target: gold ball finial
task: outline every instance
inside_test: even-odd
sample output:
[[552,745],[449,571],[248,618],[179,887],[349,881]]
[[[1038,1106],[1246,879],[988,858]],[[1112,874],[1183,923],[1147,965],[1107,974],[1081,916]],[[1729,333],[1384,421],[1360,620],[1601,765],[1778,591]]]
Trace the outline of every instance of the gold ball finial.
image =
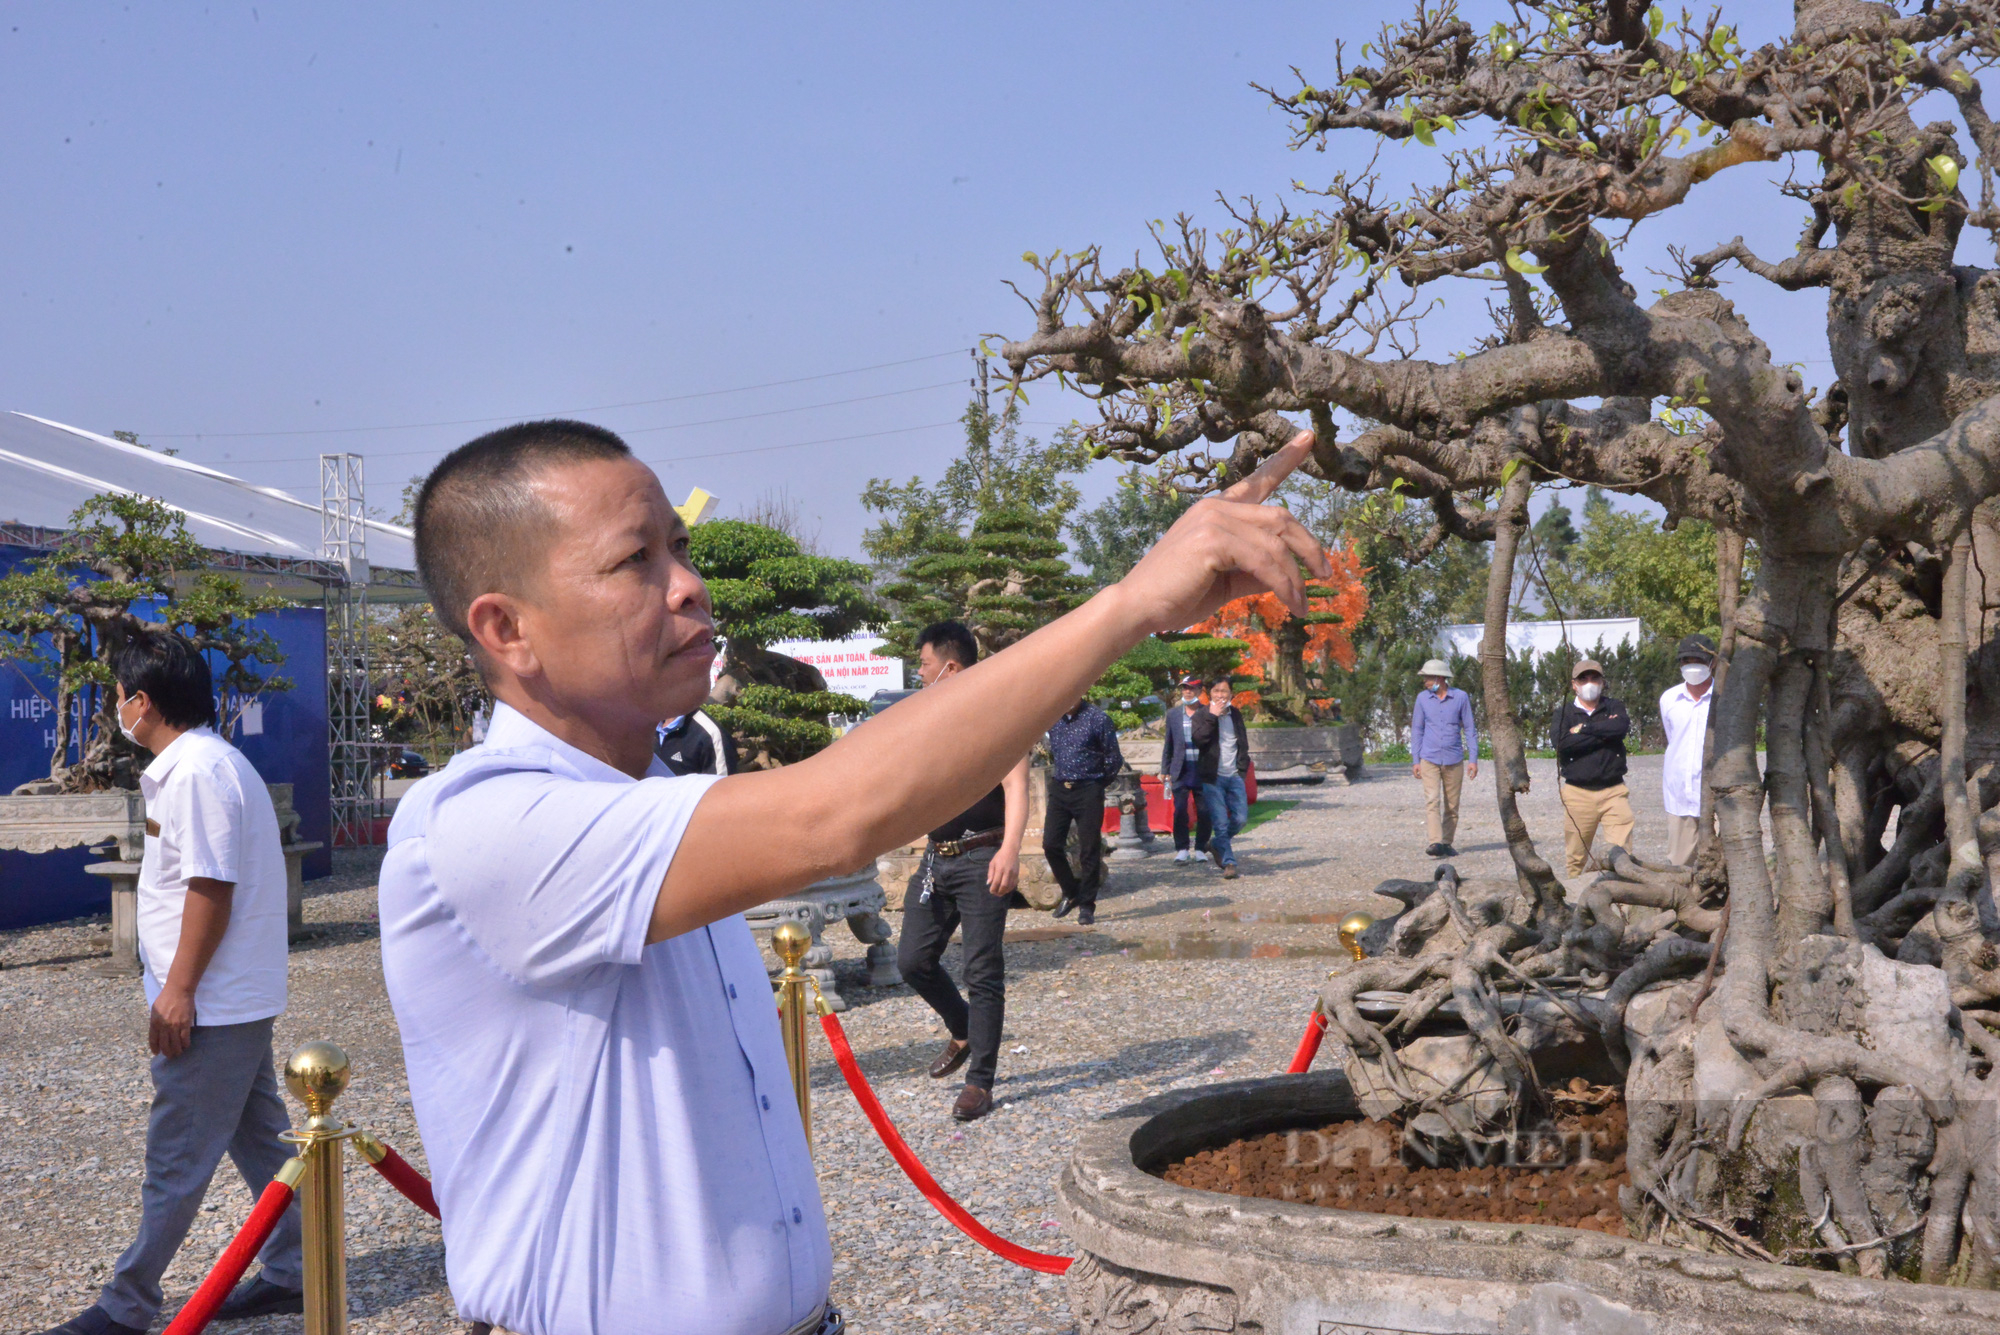
[[1365,958],[1365,953],[1358,938],[1374,925],[1374,917],[1364,912],[1357,912],[1347,916],[1338,925],[1338,934],[1342,944],[1346,946],[1357,961]]
[[290,1092],[305,1105],[309,1118],[323,1117],[350,1082],[351,1072],[349,1058],[341,1048],[330,1042],[322,1040],[309,1043],[297,1050],[285,1065],[285,1081]]
[[811,934],[806,928],[795,922],[786,922],[775,928],[772,934],[772,948],[784,964],[787,972],[796,972],[803,957],[811,946]]

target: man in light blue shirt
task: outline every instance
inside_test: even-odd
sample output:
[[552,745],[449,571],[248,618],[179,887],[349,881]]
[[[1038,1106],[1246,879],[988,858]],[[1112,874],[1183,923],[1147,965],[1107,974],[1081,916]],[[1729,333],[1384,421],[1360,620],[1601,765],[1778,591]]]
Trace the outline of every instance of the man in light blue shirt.
[[1306,432],[1225,495],[1198,502],[1124,580],[1031,637],[905,702],[803,763],[754,774],[672,777],[654,755],[657,721],[694,710],[706,696],[715,633],[707,590],[689,562],[687,531],[652,472],[611,432],[558,420],[505,428],[453,451],[428,478],[415,506],[417,558],[439,619],[467,643],[496,702],[487,741],[414,787],[399,805],[379,883],[385,980],[403,1038],[412,1102],[443,1216],[449,1288],[474,1329],[542,1335],[700,1331],[705,1335],[833,1335],[843,1324],[828,1302],[831,1249],[761,960],[741,911],[859,865],[941,823],[993,787],[1120,653],[1149,633],[1193,624],[1230,599],[1267,587],[1303,615],[1302,572],[1330,574],[1324,551],[1284,510],[1261,504],[1312,448]]
[[1452,844],[1458,821],[1462,781],[1477,776],[1478,734],[1468,693],[1449,685],[1450,669],[1441,659],[1432,658],[1419,669],[1422,687],[1413,709],[1410,744],[1414,773],[1423,784],[1426,800],[1429,843],[1424,853],[1432,858],[1457,856]]

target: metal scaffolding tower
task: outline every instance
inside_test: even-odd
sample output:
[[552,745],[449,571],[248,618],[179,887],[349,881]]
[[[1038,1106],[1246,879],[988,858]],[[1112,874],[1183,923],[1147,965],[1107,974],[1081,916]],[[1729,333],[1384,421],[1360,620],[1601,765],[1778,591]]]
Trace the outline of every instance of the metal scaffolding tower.
[[366,626],[369,577],[366,542],[363,459],[360,454],[320,454],[322,536],[320,555],[339,567],[344,579],[325,585],[327,656],[327,701],[331,750],[331,786],[334,845],[350,847],[374,843],[375,809],[371,780],[370,680]]

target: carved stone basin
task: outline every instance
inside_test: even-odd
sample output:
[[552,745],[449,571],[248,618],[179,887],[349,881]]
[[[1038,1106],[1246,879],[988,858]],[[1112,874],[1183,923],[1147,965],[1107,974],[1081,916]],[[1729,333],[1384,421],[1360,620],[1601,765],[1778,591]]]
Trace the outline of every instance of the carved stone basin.
[[1083,1335],[1180,1335],[1183,1331],[1272,1335],[1756,1335],[1809,1331],[1819,1335],[1989,1335],[2000,1328],[2000,1292],[1887,1282],[1686,1251],[1562,1227],[1421,1220],[1227,1195],[1175,1186],[1147,1171],[1234,1139],[1355,1118],[1359,1111],[1344,1075],[1334,1071],[1233,1082],[1161,1095],[1089,1124],[1058,1183],[1059,1206],[1080,1252],[1068,1275],[1071,1305]]

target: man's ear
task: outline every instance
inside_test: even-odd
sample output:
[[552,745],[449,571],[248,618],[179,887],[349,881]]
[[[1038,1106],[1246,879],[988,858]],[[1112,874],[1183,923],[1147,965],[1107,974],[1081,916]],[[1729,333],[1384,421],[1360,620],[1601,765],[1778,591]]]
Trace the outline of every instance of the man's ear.
[[503,592],[489,592],[476,597],[465,612],[467,626],[483,656],[516,678],[532,677],[540,673],[539,659],[524,623],[525,607],[519,599]]

